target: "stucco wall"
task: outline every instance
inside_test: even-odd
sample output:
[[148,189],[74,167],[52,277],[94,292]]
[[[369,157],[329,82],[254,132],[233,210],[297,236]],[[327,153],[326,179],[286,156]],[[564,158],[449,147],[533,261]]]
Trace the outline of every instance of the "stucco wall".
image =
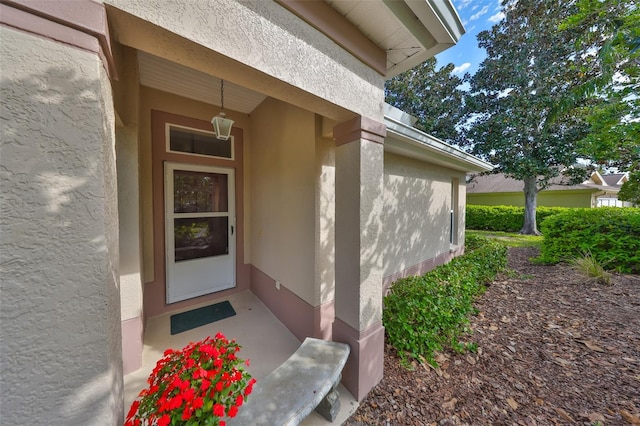
[[315,229],[315,183],[316,179],[315,132],[315,114],[272,99],[267,99],[251,115],[252,142],[250,166],[251,180],[251,261],[253,265],[313,306],[318,305],[314,291]]
[[114,82],[114,101],[117,113],[121,121],[116,130],[116,143],[118,204],[120,253],[120,268],[121,317],[123,321],[142,317],[142,274],[141,251],[140,208],[138,132],[139,97],[138,75],[136,63],[136,52],[127,49],[119,59],[120,66],[118,82]]
[[138,156],[137,127],[118,127],[116,131],[116,148],[118,193],[119,243],[120,261],[119,267],[120,295],[122,328],[122,352],[124,373],[127,374],[141,367],[143,342],[143,289],[141,255],[139,191],[138,178]]
[[335,158],[335,142],[329,138],[323,138],[319,131],[322,127],[322,117],[316,117],[316,194],[315,207],[316,223],[315,236],[316,240],[315,267],[315,293],[314,300],[320,305],[334,300],[335,280]]
[[[554,207],[574,207],[587,208],[594,207],[592,200],[592,192],[588,191],[540,191],[537,197],[537,206]],[[467,203],[473,205],[499,205],[524,206],[524,196],[522,192],[517,193],[472,194],[467,192]]]
[[571,192],[567,191],[555,192],[547,192],[543,191],[538,194],[538,200],[537,205],[551,207],[555,206],[570,207],[582,207],[586,208],[595,207],[595,206],[592,200],[592,192]]
[[382,318],[382,293],[384,242],[382,237],[384,232],[382,187],[383,183],[383,144],[362,139],[339,145],[336,149],[336,316],[354,330],[361,331],[380,322]]
[[1,26],[0,30],[2,66],[2,146],[0,162],[2,216],[0,221],[2,276],[1,334],[0,347],[2,424],[59,425],[122,424],[122,371],[118,277],[118,232],[114,140],[114,114],[111,99],[111,86],[99,57],[92,53]]
[[[450,231],[451,189],[452,179],[456,178],[464,184],[464,173],[389,153],[385,153],[384,170],[384,206],[383,215],[385,234],[384,239],[385,243],[384,274],[388,276],[450,251]],[[459,211],[458,242],[463,240],[464,189],[459,187]]]
[[[346,119],[343,112],[348,111],[382,121],[382,110],[384,78],[318,31],[273,1],[220,0],[210,1],[175,0],[170,2],[161,0],[107,0],[104,2],[140,19],[120,15],[122,26],[116,25],[116,31],[123,42],[153,54],[220,77],[267,95],[336,119]],[[145,20],[169,31],[163,34],[143,24]],[[217,53],[217,57],[204,58],[199,46]],[[177,40],[172,34],[180,36]]]

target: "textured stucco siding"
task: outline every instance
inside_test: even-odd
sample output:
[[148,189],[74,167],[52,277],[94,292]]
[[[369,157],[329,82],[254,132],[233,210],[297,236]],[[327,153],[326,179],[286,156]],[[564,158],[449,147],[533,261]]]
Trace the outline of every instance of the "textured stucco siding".
[[[335,280],[335,211],[336,207],[335,200],[335,144],[332,139],[324,138],[317,132],[316,137],[316,196],[315,205],[316,225],[315,236],[316,240],[315,267],[315,297],[316,305],[327,303],[334,300]],[[322,127],[321,118],[317,118],[317,129]]]
[[313,307],[319,305],[314,291],[315,272],[314,268],[315,254],[315,187],[316,177],[315,114],[272,99],[268,99],[252,113],[251,127],[253,136],[250,161],[251,189],[251,260],[252,264],[273,279],[279,282]]
[[336,149],[336,287],[344,286],[340,289],[336,288],[336,313],[343,322],[358,331],[362,331],[382,320],[383,240],[383,223],[382,219],[383,209],[382,189],[383,181],[383,144],[360,140],[340,145]]
[[[537,206],[554,207],[574,207],[587,208],[594,207],[592,199],[592,192],[567,190],[563,191],[548,192],[542,191],[537,194]],[[508,193],[478,194],[466,193],[467,204],[474,205],[485,205],[496,206],[503,205],[524,207],[524,194],[520,192],[518,193]]]
[[142,289],[140,245],[139,211],[138,158],[137,132],[133,129],[120,128],[117,133],[118,137],[117,152],[118,186],[118,201],[120,224],[119,236],[120,242],[119,250],[120,254],[120,261],[121,319],[125,320],[142,317]]
[[537,206],[554,207],[558,206],[563,207],[588,208],[595,207],[595,204],[592,192],[573,192],[569,191],[553,192],[545,192],[543,191],[538,194]]
[[118,71],[118,80],[113,82],[114,92],[114,105],[120,121],[116,129],[116,151],[119,233],[121,312],[121,319],[124,321],[142,317],[142,277],[140,213],[139,160],[138,126],[139,104],[139,90],[137,60],[135,51],[123,48],[118,50],[118,62],[123,65]]
[[514,193],[492,194],[473,194],[467,192],[466,199],[468,205],[501,205],[524,206],[524,192]]
[[0,31],[2,66],[2,140],[0,163],[2,217],[0,222],[2,285],[0,357],[1,377],[1,423],[9,425],[113,425],[122,423],[122,370],[118,276],[118,232],[114,140],[114,114],[111,99],[111,87],[100,58],[95,54],[3,27]]
[[[386,152],[384,170],[384,205],[383,216],[385,233],[384,242],[384,275],[389,276],[427,260],[432,259],[450,250],[450,211],[452,207],[452,179],[456,178],[464,184],[464,173],[392,154]],[[458,204],[458,242],[463,240],[464,190],[460,190]]]
[[[155,55],[179,61],[188,66],[218,75],[231,81],[296,105],[303,106],[308,98],[302,91],[358,114],[381,121],[383,116],[384,78],[320,32],[273,1],[202,0],[198,1],[186,0],[107,0],[106,3],[217,53],[247,66],[269,77],[264,79],[235,71],[225,77],[225,73],[229,72],[220,61],[213,61],[210,65],[200,63],[202,58],[189,56],[195,49],[185,48],[176,53],[167,48],[147,44],[142,40],[128,40],[133,44],[138,44]],[[212,69],[200,69],[209,65]]]

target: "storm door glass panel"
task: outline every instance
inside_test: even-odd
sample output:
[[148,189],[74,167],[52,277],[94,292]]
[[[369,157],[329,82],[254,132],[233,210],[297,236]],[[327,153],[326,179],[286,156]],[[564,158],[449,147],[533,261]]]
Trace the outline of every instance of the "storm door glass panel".
[[227,216],[210,217],[210,213],[224,213],[228,211],[228,174],[183,170],[175,170],[173,175],[174,201],[174,214],[182,214],[174,218],[174,238],[175,258],[176,262],[187,260],[228,254],[229,223]]
[[228,175],[224,174],[179,170],[174,171],[174,213],[193,213],[224,212],[228,212]]
[[194,259],[228,254],[229,250],[228,217],[214,217],[212,218],[191,218],[174,219],[175,262]]

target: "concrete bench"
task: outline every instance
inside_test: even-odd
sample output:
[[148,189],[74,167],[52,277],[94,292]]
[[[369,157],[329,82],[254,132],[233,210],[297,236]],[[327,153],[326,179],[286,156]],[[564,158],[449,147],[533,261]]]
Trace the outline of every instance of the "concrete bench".
[[329,342],[308,337],[293,355],[274,371],[262,379],[257,381],[246,403],[238,410],[238,415],[227,422],[227,426],[259,426],[292,426],[297,425],[315,409],[330,422],[334,420],[340,408],[338,393],[336,389],[341,379],[341,372],[347,360],[350,350],[349,346],[343,343]]

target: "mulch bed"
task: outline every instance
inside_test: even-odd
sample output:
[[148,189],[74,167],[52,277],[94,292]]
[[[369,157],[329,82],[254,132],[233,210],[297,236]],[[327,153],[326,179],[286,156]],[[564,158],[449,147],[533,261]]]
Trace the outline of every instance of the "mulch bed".
[[385,378],[371,391],[345,425],[436,425],[440,426],[473,425],[640,425],[640,275],[614,275],[611,287],[587,281],[566,265],[546,266],[533,264],[529,259],[538,255],[535,248],[510,248],[509,253],[509,273],[501,275],[477,302],[479,313],[471,319],[473,334],[468,338],[479,345],[477,353],[460,354],[448,352],[438,355],[439,369],[415,363],[412,372],[401,366],[393,348],[387,345],[385,352]]

